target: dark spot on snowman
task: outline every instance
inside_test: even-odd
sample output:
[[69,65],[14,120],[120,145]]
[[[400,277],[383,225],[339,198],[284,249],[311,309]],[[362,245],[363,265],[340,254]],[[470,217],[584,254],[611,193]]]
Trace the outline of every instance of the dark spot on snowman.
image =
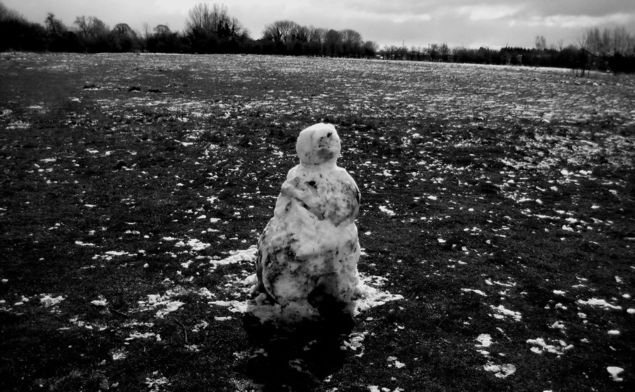
[[348,244],[351,251],[352,252],[354,252],[356,249],[356,243],[354,241],[350,241]]
[[266,258],[264,259],[264,263],[263,263],[265,267],[267,267],[272,264],[271,256],[273,255],[269,254],[268,254]]
[[317,185],[315,181],[309,181],[305,183],[307,184],[307,185],[313,188],[317,189]]
[[322,148],[317,151],[317,153],[318,157],[323,160],[330,160],[334,157],[334,153],[331,151],[325,148]]

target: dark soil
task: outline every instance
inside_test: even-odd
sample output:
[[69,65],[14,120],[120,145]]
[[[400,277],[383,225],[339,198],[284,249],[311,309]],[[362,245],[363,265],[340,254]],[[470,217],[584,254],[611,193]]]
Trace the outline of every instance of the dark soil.
[[[338,59],[242,56],[29,54],[3,53],[0,64],[0,391],[256,391],[255,381],[269,384],[269,390],[283,389],[271,374],[289,378],[292,390],[353,391],[627,391],[634,386],[634,365],[635,204],[633,159],[635,152],[635,79],[603,75],[581,78],[557,70]],[[297,337],[274,337],[259,341],[244,328],[242,315],[217,301],[244,300],[241,281],[256,270],[248,261],[220,264],[232,252],[253,246],[269,218],[285,174],[295,163],[295,137],[301,129],[319,121],[335,123],[342,140],[343,156],[339,162],[356,179],[363,196],[358,226],[364,254],[358,267],[363,274],[386,277],[385,290],[404,297],[358,315],[351,334],[322,336],[302,354],[315,371],[290,373],[288,360],[267,361],[257,347],[299,347]],[[624,369],[614,381],[607,367]],[[483,334],[488,334],[492,345],[478,343]]]

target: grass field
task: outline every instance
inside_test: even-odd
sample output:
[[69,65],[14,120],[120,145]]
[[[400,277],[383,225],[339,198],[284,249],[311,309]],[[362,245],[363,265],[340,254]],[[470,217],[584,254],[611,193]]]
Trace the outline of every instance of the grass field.
[[298,390],[337,391],[626,391],[634,387],[634,378],[635,190],[635,78],[606,75],[578,78],[565,71],[425,63],[289,57],[155,55],[94,55],[3,53],[0,62],[0,391],[256,391],[249,358],[259,349],[244,330],[241,309],[247,297],[245,279],[254,272],[252,248],[270,216],[287,170],[296,164],[295,139],[300,129],[319,121],[334,123],[343,141],[341,163],[357,181],[363,196],[358,224],[363,255],[358,269],[383,290],[404,297],[361,312],[345,342],[342,362]]

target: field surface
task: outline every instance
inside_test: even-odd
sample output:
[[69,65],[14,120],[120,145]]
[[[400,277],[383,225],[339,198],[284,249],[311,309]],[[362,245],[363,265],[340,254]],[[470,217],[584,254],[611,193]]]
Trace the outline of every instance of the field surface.
[[[86,55],[3,53],[0,66],[0,391],[221,391],[284,390],[274,379],[287,380],[293,390],[338,391],[627,391],[634,386],[635,183],[635,79],[607,74],[580,79],[565,71],[423,63],[311,58],[160,55]],[[256,240],[270,217],[285,174],[295,163],[295,139],[300,129],[320,121],[334,123],[342,139],[343,155],[339,162],[356,179],[363,196],[358,226],[363,254],[358,268],[386,298],[359,313],[353,328],[328,355],[297,359],[255,362],[270,353],[242,327]]]

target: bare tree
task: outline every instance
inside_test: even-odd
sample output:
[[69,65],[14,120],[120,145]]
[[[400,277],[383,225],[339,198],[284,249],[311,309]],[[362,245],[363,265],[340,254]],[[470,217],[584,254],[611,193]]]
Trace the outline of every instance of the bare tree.
[[228,38],[238,36],[243,34],[243,30],[236,18],[230,17],[225,6],[220,6],[216,4],[211,7],[206,3],[197,3],[189,12],[186,28],[187,33],[195,36],[206,35],[214,35],[220,38]]
[[580,40],[580,46],[584,49],[595,55],[600,56],[613,55],[617,53],[624,55],[631,55],[635,53],[635,38],[629,34],[624,27],[616,27],[611,30],[606,28],[601,31],[596,27],[586,30],[583,34]]
[[54,14],[49,12],[45,20],[45,26],[48,33],[53,36],[60,36],[68,30],[61,20],[55,18]]
[[111,48],[117,51],[128,51],[135,50],[139,49],[140,45],[136,32],[126,23],[120,23],[115,25],[110,33],[110,44]]
[[597,27],[586,30],[583,34],[583,36],[580,42],[580,46],[584,49],[593,54],[597,55],[601,54],[602,48],[602,42],[600,30]]
[[154,28],[154,33],[157,35],[167,35],[171,33],[171,32],[170,28],[166,25],[162,24],[158,25]]
[[6,7],[4,4],[0,3],[0,21],[11,21],[15,20],[24,21],[24,17],[15,11]]
[[280,20],[266,26],[263,34],[263,38],[267,40],[271,41],[277,44],[286,44],[293,40],[296,34],[300,28],[302,27],[295,22],[288,20]]
[[79,35],[84,39],[89,41],[103,38],[108,35],[108,29],[104,22],[97,18],[92,16],[87,18],[84,16],[78,16],[73,24],[77,25]]
[[357,55],[361,54],[361,47],[363,43],[362,36],[357,31],[349,29],[344,30],[340,31],[340,35],[343,46],[344,52],[351,54]]
[[323,28],[316,28],[312,26],[308,26],[308,41],[311,42],[322,44],[324,43],[327,30]]
[[612,45],[614,52],[619,53],[623,55],[633,55],[635,48],[635,37],[631,36],[627,31],[625,27],[615,27],[613,31]]
[[113,27],[112,32],[115,35],[123,37],[136,38],[136,34],[134,31],[128,24],[124,23],[119,23]]
[[337,56],[341,53],[342,49],[342,37],[340,32],[332,29],[327,31],[325,38],[325,50],[327,55],[332,56]]
[[547,49],[547,42],[544,36],[540,35],[535,37],[535,48],[538,50],[543,51]]

